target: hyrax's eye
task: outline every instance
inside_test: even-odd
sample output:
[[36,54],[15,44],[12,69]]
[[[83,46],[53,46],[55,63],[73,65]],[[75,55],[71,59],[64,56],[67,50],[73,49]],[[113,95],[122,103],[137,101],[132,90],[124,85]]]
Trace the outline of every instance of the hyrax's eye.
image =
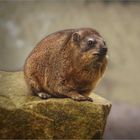
[[96,41],[94,40],[88,40],[87,44],[88,44],[89,47],[91,47],[95,45],[96,43]]

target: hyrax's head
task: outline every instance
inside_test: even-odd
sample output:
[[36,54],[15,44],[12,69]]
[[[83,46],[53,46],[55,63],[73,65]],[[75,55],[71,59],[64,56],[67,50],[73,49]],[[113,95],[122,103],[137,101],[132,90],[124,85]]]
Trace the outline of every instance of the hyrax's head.
[[78,30],[77,30],[72,34],[71,41],[72,48],[77,51],[74,52],[74,58],[77,63],[80,63],[85,66],[88,65],[94,65],[102,63],[104,59],[105,58],[107,53],[107,49],[106,44],[104,40],[98,32],[93,29],[89,28],[83,28]]

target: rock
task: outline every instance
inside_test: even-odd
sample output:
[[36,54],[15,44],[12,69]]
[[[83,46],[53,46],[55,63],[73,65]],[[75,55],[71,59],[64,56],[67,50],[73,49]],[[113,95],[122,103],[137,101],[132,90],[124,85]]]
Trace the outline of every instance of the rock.
[[48,118],[38,114],[34,112],[21,109],[18,109],[8,110],[4,108],[0,108],[0,138],[9,139],[28,139],[26,138],[35,139],[35,138],[44,139],[42,138],[52,139],[54,130],[53,125],[54,121]]
[[24,139],[28,138],[35,139],[87,139],[102,138],[106,123],[108,114],[109,114],[111,107],[111,103],[95,94],[92,94],[91,96],[95,102],[87,102],[89,101],[81,102],[74,101],[71,99],[66,98],[64,99],[58,99],[53,98],[51,99],[43,100],[35,96],[31,96],[30,92],[24,80],[23,72],[5,72],[1,71],[0,74],[0,139],[4,138],[11,139],[15,138],[18,139],[22,138]]

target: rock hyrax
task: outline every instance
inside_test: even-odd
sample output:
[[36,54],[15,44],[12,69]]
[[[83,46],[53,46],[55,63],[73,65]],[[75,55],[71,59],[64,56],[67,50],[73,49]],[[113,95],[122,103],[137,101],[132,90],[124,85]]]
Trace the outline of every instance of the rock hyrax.
[[107,62],[106,54],[107,50],[106,44],[104,40],[100,34],[95,30],[91,28],[79,28],[77,29],[69,29],[56,32],[49,35],[39,42],[35,48],[32,51],[26,60],[24,68],[25,79],[33,94],[38,96],[44,99],[49,98],[62,97],[62,98],[66,97],[71,98],[78,101],[92,101],[91,97],[88,97],[90,93],[95,87],[98,81],[102,76],[106,68]]

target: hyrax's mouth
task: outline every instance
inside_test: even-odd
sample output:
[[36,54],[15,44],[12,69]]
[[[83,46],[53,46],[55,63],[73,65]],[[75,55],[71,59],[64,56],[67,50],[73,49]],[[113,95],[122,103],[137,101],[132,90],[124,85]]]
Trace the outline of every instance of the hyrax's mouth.
[[97,55],[97,56],[101,53],[97,52],[95,52],[91,54],[96,55]]
[[108,48],[104,47],[99,50],[99,51],[91,53],[94,55],[96,55],[100,57],[104,57],[107,53],[107,49]]
[[[102,48],[98,51],[92,53],[95,57],[97,62],[102,62],[105,57],[107,53],[107,48],[103,47],[105,48]],[[94,58],[94,60],[95,60],[95,59]]]

